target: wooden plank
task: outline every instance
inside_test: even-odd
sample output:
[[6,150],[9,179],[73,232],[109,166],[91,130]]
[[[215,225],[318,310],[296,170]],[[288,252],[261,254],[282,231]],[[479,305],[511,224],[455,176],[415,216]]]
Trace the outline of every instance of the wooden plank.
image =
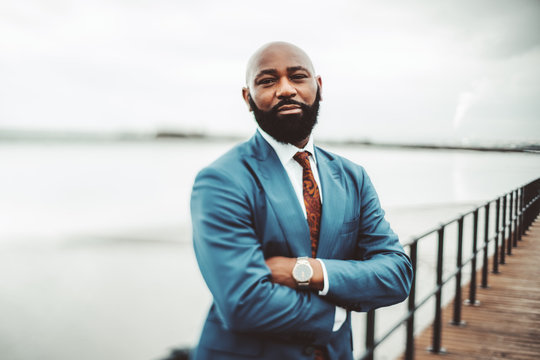
[[[466,322],[466,326],[454,326],[449,323],[453,313],[453,302],[443,310],[442,346],[446,349],[446,354],[434,354],[427,351],[432,341],[432,327],[429,328],[415,338],[415,359],[442,359],[447,360],[462,359],[495,359],[536,360],[540,359],[540,221],[537,220],[518,244],[512,251],[512,255],[506,257],[506,265],[499,265],[499,274],[489,273],[487,290],[478,286],[476,299],[480,301],[480,306],[462,306],[462,319]],[[463,288],[463,299],[468,297],[468,286]],[[481,279],[481,271],[476,275]]]

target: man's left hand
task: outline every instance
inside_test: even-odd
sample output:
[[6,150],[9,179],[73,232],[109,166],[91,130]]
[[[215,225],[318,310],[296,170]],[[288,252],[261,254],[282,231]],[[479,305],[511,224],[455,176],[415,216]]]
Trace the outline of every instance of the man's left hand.
[[[278,284],[286,286],[295,289],[297,288],[297,284],[292,275],[293,269],[296,263],[296,258],[291,258],[279,256],[267,258],[266,263],[272,274],[272,282]],[[324,278],[320,263],[315,259],[310,258],[308,260],[314,272],[309,287],[317,290],[323,290]]]
[[296,258],[290,258],[279,256],[267,258],[266,263],[270,269],[272,274],[272,282],[278,284],[284,285],[294,289],[296,289],[297,285],[296,282],[292,276],[292,272],[294,267],[296,263]]

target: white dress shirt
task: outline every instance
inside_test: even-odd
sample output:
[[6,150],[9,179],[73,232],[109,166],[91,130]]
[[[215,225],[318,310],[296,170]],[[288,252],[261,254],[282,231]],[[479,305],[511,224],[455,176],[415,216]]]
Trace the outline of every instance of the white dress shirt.
[[[320,182],[314,150],[313,139],[311,135],[304,149],[300,149],[291,144],[280,143],[271,136],[258,127],[258,131],[274,150],[287,173],[302,209],[305,217],[307,217],[303,194],[303,167],[292,157],[298,152],[308,151],[311,156],[308,157],[313,174],[319,190],[321,205],[323,200],[321,182]],[[336,306],[335,318],[334,322],[333,331],[337,331],[345,321],[347,315],[345,309]],[[324,296],[328,293],[329,285],[327,273],[325,265],[321,259],[317,259],[321,264],[324,280],[323,289],[319,291],[319,295]]]

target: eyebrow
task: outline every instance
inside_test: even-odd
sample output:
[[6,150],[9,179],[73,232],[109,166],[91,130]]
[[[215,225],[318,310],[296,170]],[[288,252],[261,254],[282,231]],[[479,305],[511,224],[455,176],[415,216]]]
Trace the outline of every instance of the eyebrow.
[[296,66],[292,67],[288,67],[287,70],[289,72],[301,71],[305,71],[311,74],[311,72],[309,70],[302,66]]
[[273,75],[277,74],[277,70],[275,69],[262,69],[255,77],[255,79],[263,75]]
[[[256,79],[261,76],[266,74],[271,75],[276,75],[278,71],[276,70],[278,69],[263,69],[255,76],[255,80]],[[311,72],[309,70],[302,66],[295,66],[291,67],[287,67],[287,72],[290,73],[297,71],[305,71],[311,74]]]

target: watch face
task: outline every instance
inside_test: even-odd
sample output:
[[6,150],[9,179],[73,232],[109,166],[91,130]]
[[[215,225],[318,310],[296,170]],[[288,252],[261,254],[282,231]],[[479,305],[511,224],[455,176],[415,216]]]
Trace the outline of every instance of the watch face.
[[309,265],[305,264],[298,264],[294,267],[293,272],[293,276],[297,282],[306,282],[310,280],[312,276],[312,269]]

